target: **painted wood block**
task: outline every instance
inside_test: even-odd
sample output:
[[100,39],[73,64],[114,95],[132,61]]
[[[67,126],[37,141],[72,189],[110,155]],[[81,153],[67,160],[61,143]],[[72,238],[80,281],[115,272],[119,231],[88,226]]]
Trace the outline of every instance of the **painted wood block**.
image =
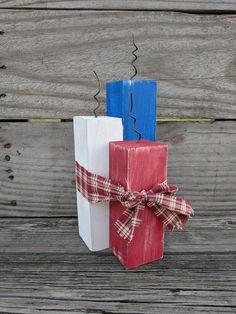
[[[123,132],[122,122],[120,118],[104,117],[78,116],[73,118],[74,133],[75,160],[88,170],[102,176],[107,177],[109,176],[109,142],[111,141],[122,140]],[[79,233],[81,237],[91,251],[96,251],[105,249],[109,247],[109,203],[105,202],[96,204],[90,204],[77,190],[77,203],[78,217]]]
[[[122,141],[110,143],[110,178],[116,182],[122,184],[127,190],[134,191],[148,190],[157,184],[161,183],[167,179],[167,170],[168,148],[166,144],[144,140],[139,141]],[[119,202],[110,202],[110,248],[126,269],[134,268],[140,265],[145,264],[163,257],[164,230],[162,222],[158,218],[154,216],[153,209],[146,207],[141,225],[139,226],[134,238],[129,243],[120,237],[114,224],[117,219],[118,219],[125,209]]]
[[133,108],[132,115],[137,119],[135,127],[142,135],[142,139],[152,140],[156,141],[156,129],[157,87],[157,82],[153,80],[122,80],[118,81],[107,82],[106,86],[107,108],[107,116],[119,117],[123,119],[124,132],[123,139],[128,140],[137,139],[137,133],[134,132],[133,127],[133,121],[128,114],[130,110],[130,94],[133,93]]

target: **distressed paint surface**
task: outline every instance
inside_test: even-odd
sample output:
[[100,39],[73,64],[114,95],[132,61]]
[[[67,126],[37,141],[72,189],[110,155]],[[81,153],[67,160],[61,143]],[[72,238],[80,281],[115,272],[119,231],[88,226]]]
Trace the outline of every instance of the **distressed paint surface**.
[[[121,184],[128,190],[135,191],[148,190],[157,184],[167,180],[167,145],[154,142],[153,141],[132,141],[114,142],[110,143],[110,178],[116,182]],[[110,202],[110,247],[113,252],[120,260],[126,269],[134,268],[140,265],[145,264],[163,257],[163,250],[164,234],[163,225],[158,218],[154,217],[153,210],[146,206],[143,216],[143,220],[137,231],[133,240],[128,243],[117,234],[117,229],[114,225],[115,222],[124,211],[126,209],[118,202]]]
[[[135,129],[140,133],[142,139],[151,140],[156,141],[156,130],[157,86],[157,82],[149,80],[123,80],[119,81],[108,82],[106,85],[106,95],[107,115],[110,116],[122,118],[124,130],[124,140],[133,140],[138,139],[138,135]],[[132,114],[131,112],[131,95],[132,93],[133,104]],[[136,120],[134,124],[134,120],[131,116],[135,117]]]

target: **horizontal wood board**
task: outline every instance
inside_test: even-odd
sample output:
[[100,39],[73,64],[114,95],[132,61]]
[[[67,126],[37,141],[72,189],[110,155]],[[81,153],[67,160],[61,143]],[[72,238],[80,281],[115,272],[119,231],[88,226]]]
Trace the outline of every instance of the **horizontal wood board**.
[[131,271],[124,271],[119,263],[109,250],[100,252],[90,253],[78,236],[76,219],[57,218],[15,219],[3,218],[0,222],[0,306],[1,312],[8,313],[135,313],[205,313],[235,313],[235,244],[232,240],[235,229],[235,225],[227,223],[226,217],[214,220],[208,219],[193,219],[184,232],[166,233],[164,260],[154,262]]
[[[18,263],[16,270],[12,270],[12,263],[8,263],[8,268],[1,272],[2,276],[0,280],[1,287],[0,298],[0,307],[4,313],[92,313],[117,313],[121,314],[136,313],[211,313],[235,313],[235,276],[235,270],[219,270],[216,279],[214,270],[204,271],[200,269],[192,272],[187,269],[176,269],[175,274],[169,269],[129,273],[118,271],[116,266],[112,272],[100,272],[96,269],[101,265],[108,266],[110,261],[103,257],[98,265],[96,261],[92,266],[93,270],[84,271],[72,270],[75,268],[80,269],[80,258],[74,263],[68,263],[68,271],[60,271],[60,263],[53,259],[56,271],[48,269],[48,263],[36,262],[29,271],[26,263]],[[216,261],[214,266],[222,268],[226,260],[216,257]],[[177,267],[181,260],[178,255],[170,267]],[[161,264],[169,266],[166,261],[155,263],[155,269]],[[199,268],[199,260],[195,259],[195,265]],[[203,261],[209,260],[209,256],[203,257]],[[188,261],[188,256],[183,256]]]
[[[75,182],[74,177],[74,156],[72,123],[0,123],[0,216],[5,217],[21,217],[76,216]],[[169,122],[157,124],[157,140],[169,144],[168,182],[179,186],[180,194],[191,201],[197,216],[205,216],[212,217],[230,215],[235,215],[236,199],[235,191],[236,177],[236,122],[194,123]]]
[[19,0],[15,1],[9,0],[0,0],[0,8],[45,8],[50,9],[54,8],[67,9],[87,9],[108,10],[106,9],[115,10],[164,10],[198,12],[225,12],[236,11],[236,5],[234,0],[220,0],[222,1],[214,0],[199,1],[195,0],[176,0],[172,1],[164,0],[128,0],[130,1],[122,0],[95,0],[91,1],[77,0],[40,0],[42,1],[34,0]]
[[[77,222],[77,218],[72,218],[68,217],[60,218],[51,217],[45,218],[30,218],[2,218],[0,226],[1,237],[0,240],[0,252],[5,253],[31,253],[50,254],[54,253],[75,254],[88,254],[89,250],[80,238],[78,234]],[[212,218],[208,217],[201,218],[195,217],[190,220],[184,231],[166,232],[165,237],[165,253],[174,254],[186,253],[190,254],[215,253],[221,254],[226,253],[235,253],[236,238],[234,237],[236,229],[236,219],[225,215],[225,217]]]
[[97,90],[97,83],[92,70],[97,71],[102,83],[101,102],[101,113],[105,112],[105,82],[110,80],[129,79],[133,72],[131,64],[132,56],[132,34],[134,34],[136,43],[139,47],[137,64],[138,74],[137,79],[154,79],[158,81],[158,117],[183,117],[236,119],[235,90],[236,80],[235,76],[236,64],[235,58],[236,42],[235,32],[236,24],[236,15],[205,15],[165,12],[127,11],[128,12],[112,11],[40,10],[0,10],[0,17],[0,80],[0,118],[68,118],[80,114],[90,114],[95,106],[93,96]]

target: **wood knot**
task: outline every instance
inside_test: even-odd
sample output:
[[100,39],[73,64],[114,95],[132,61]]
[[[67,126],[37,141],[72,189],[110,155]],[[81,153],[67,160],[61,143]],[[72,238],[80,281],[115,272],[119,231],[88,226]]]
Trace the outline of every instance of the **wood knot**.
[[10,156],[9,155],[5,155],[5,159],[6,161],[10,161]]
[[17,206],[17,201],[16,200],[12,200],[10,203],[11,206]]
[[6,33],[4,31],[0,31],[0,35],[2,35]]
[[3,92],[1,95],[0,93],[0,98],[5,98],[6,96],[5,92],[4,94]]
[[10,143],[6,143],[4,146],[4,148],[8,149],[13,145]]
[[0,65],[0,69],[6,69],[7,68],[6,65],[2,65],[1,67]]

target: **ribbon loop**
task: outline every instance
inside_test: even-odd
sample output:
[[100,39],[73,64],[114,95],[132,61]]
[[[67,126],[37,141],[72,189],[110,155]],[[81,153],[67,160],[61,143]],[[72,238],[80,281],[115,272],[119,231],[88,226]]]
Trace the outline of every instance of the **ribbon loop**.
[[126,209],[115,223],[119,235],[124,239],[131,241],[134,236],[136,228],[142,223],[142,214],[146,206],[152,208],[155,216],[162,220],[164,225],[171,230],[175,228],[182,229],[190,216],[193,214],[193,210],[189,202],[175,196],[178,188],[174,185],[169,185],[165,182],[159,184],[147,191],[143,190],[139,192],[133,191],[126,191],[124,187],[108,179],[90,172],[76,162],[76,183],[77,189],[89,202],[94,203],[105,201],[119,201]]

